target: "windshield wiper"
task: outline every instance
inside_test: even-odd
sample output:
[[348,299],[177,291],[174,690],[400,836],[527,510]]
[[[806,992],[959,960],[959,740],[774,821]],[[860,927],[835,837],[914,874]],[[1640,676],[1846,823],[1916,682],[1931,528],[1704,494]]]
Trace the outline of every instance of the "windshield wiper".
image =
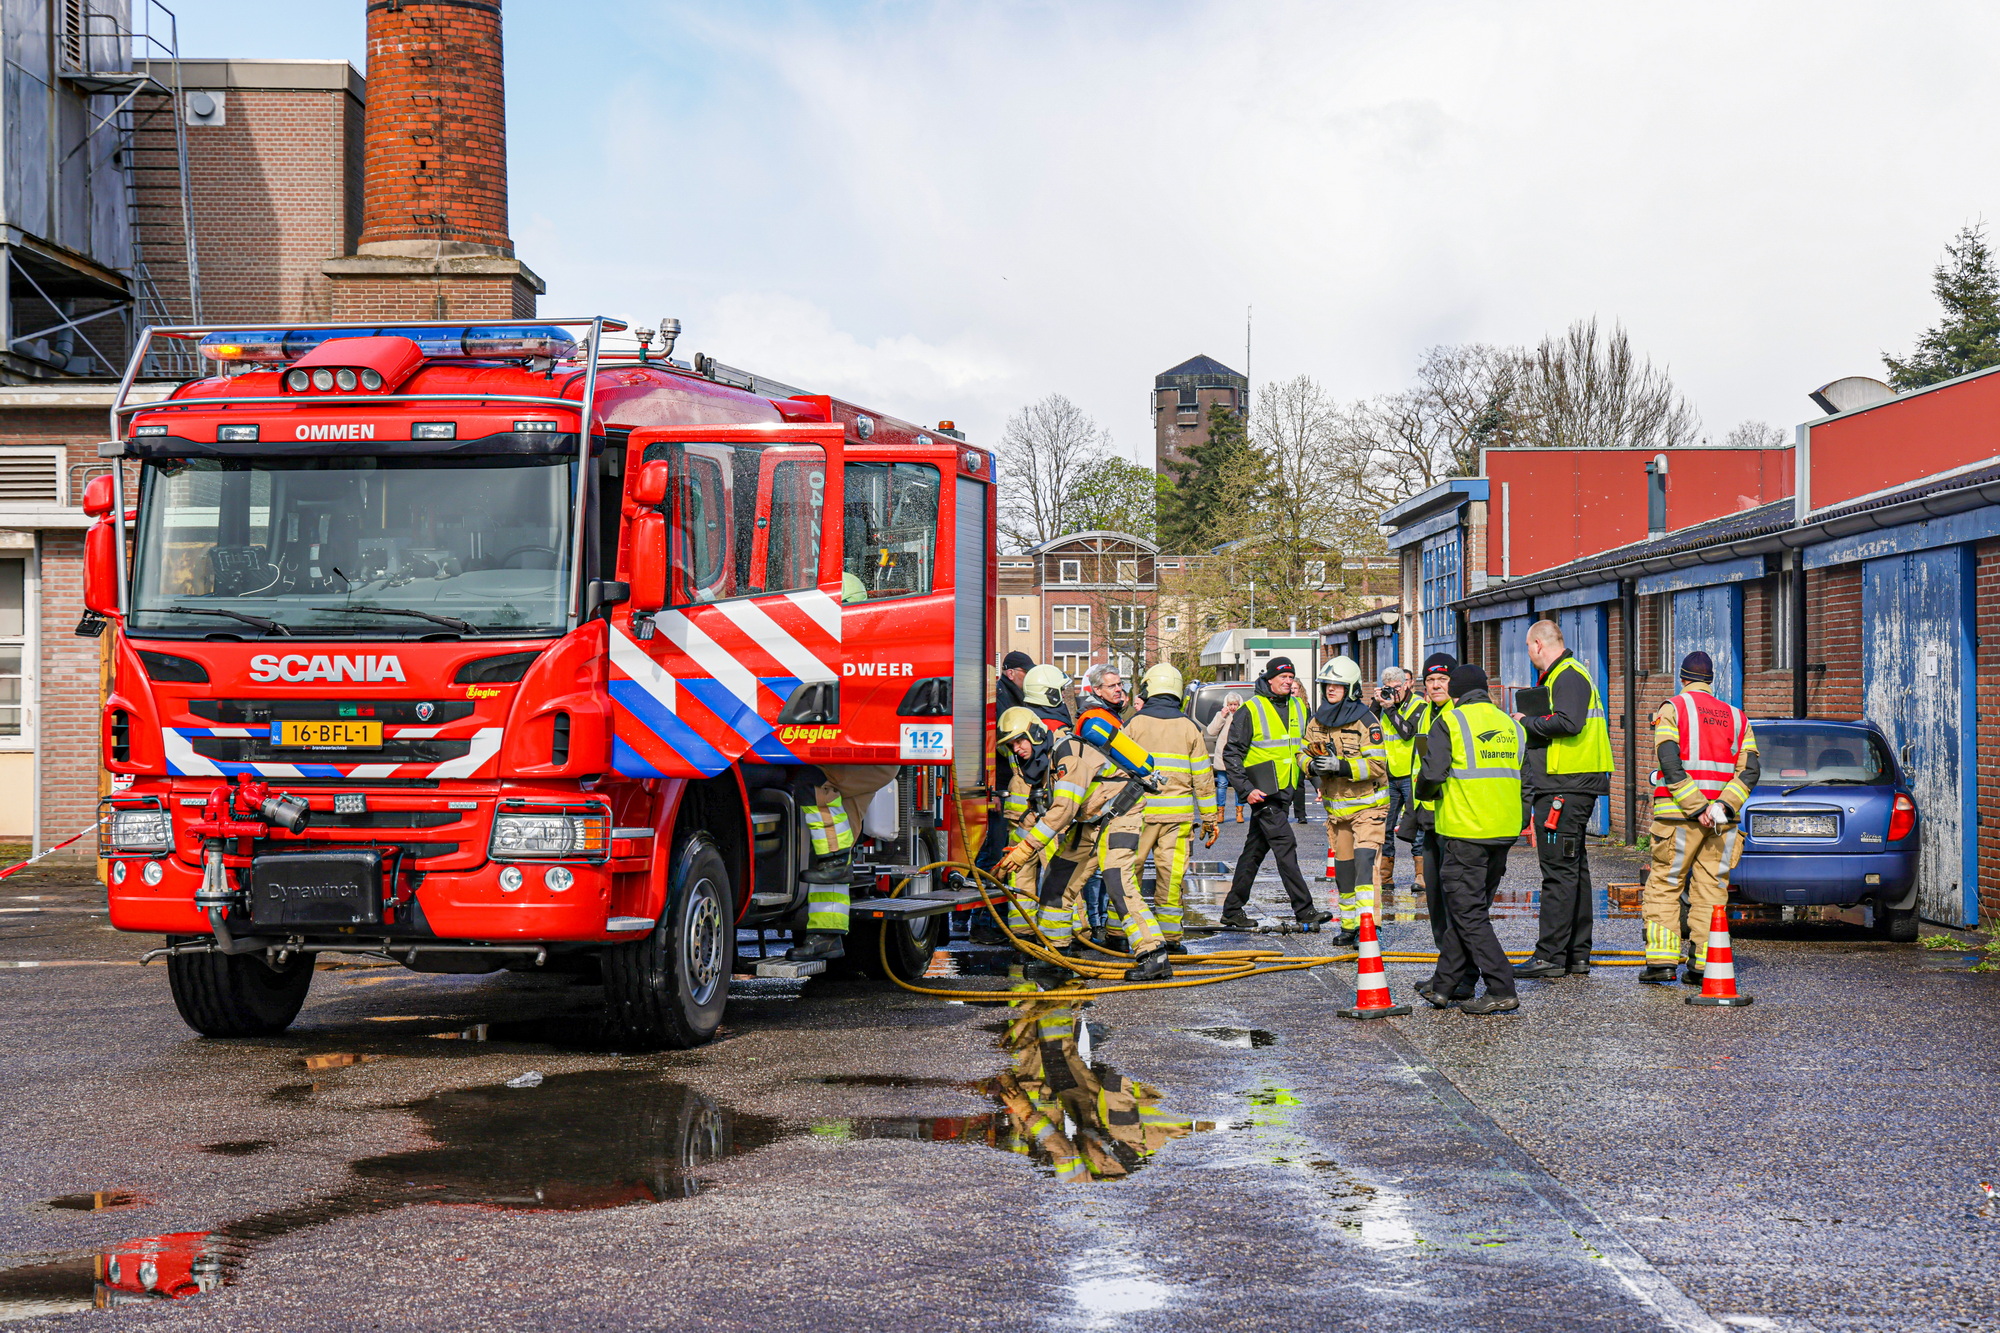
[[475,634],[480,631],[474,624],[455,617],[441,616],[414,609],[385,607],[369,604],[357,604],[336,607],[330,606],[311,607],[310,610],[340,613],[369,613],[407,616],[421,618],[461,633]]
[[209,608],[192,608],[173,606],[162,610],[152,609],[153,613],[167,614],[205,615],[229,618],[256,628],[268,635],[291,636],[291,630],[281,623],[272,619],[228,610]]
[[1782,790],[1780,795],[1787,796],[1808,787],[1830,785],[1882,785],[1873,779],[1846,777],[1836,777],[1824,779],[1814,779]]

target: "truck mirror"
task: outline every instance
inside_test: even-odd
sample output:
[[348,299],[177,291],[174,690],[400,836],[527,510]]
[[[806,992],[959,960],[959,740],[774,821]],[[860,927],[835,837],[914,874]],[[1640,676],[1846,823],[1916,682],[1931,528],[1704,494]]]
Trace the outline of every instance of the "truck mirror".
[[[105,616],[114,615],[118,609],[116,559],[117,526],[107,517],[101,517],[86,533],[83,577],[85,605],[89,610]],[[93,481],[93,486],[99,481],[109,482],[108,476]]]
[[655,510],[637,516],[631,527],[628,561],[630,603],[633,611],[650,612],[661,610],[667,603],[668,564],[665,517]]
[[632,487],[634,503],[646,508],[656,508],[664,502],[668,491],[669,473],[669,463],[663,459],[642,464],[635,476]]
[[87,483],[83,494],[82,507],[86,515],[93,518],[100,518],[110,513],[114,505],[114,477],[108,473],[93,478]]

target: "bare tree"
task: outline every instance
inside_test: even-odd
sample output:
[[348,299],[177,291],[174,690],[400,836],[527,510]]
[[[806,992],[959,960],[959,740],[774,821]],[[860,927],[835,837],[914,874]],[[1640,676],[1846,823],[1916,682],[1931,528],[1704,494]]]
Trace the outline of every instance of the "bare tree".
[[1733,427],[1722,441],[1724,445],[1730,447],[1781,447],[1787,443],[1784,431],[1761,420],[1745,420]]
[[1616,325],[1601,339],[1597,320],[1577,320],[1561,337],[1547,337],[1523,360],[1519,396],[1520,444],[1543,447],[1587,448],[1598,447],[1668,448],[1694,444],[1700,436],[1700,417],[1674,387],[1666,371],[1635,355],[1623,327]]
[[1071,507],[1080,482],[1109,446],[1109,436],[1072,401],[1058,392],[1022,409],[1008,420],[1001,439],[999,521],[1003,536],[1017,549],[1024,549],[1064,534],[1071,529]]
[[1430,347],[1419,366],[1416,383],[1408,390],[1354,404],[1343,414],[1343,467],[1355,496],[1377,511],[1423,491],[1452,476],[1475,476],[1480,472],[1480,449],[1514,444],[1522,432],[1518,399],[1523,359],[1521,351],[1480,344]]

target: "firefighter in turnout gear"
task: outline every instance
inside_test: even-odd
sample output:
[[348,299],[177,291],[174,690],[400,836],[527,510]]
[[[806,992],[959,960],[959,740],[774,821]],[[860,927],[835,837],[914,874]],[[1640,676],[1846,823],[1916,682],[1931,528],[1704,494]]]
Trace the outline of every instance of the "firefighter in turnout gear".
[[1357,942],[1360,914],[1366,910],[1380,922],[1380,912],[1374,896],[1375,864],[1383,846],[1389,791],[1384,734],[1373,712],[1360,699],[1361,674],[1358,664],[1343,655],[1330,660],[1318,673],[1322,700],[1305,725],[1308,769],[1317,783],[1327,818],[1328,876],[1336,884],[1342,927],[1333,944],[1344,947]]
[[[1018,686],[1026,708],[1047,728],[1054,739],[1069,735],[1073,719],[1062,699],[1062,691],[1068,679],[1061,667],[1046,664],[1029,667]],[[1015,871],[1001,875],[1015,892],[1009,898],[1007,925],[1017,936],[1030,933],[1030,924],[1017,904],[1036,899],[1038,880],[1055,854],[1052,844],[1037,858],[1024,863]],[[1009,763],[1009,782],[1002,799],[1002,813],[1010,829],[1020,829],[1035,785],[1023,778],[1017,765]],[[1014,710],[1010,708],[1001,711],[1000,718]]]
[[[999,743],[1012,747],[1019,771],[1030,785],[1028,808],[1019,826],[1021,837],[998,861],[995,872],[1007,877],[1051,853],[1038,888],[1037,926],[1050,945],[1067,950],[1073,946],[1083,884],[1116,839],[1120,853],[1136,850],[1143,825],[1138,798],[1145,792],[1099,751],[1076,737],[1055,738],[1029,709],[1013,709],[999,721]],[[1159,925],[1132,882],[1128,887],[1123,876],[1106,875],[1106,884],[1124,926],[1136,964],[1124,975],[1130,981],[1151,981],[1172,977]]]
[[1169,948],[1180,945],[1183,937],[1183,886],[1197,824],[1201,829],[1205,846],[1212,846],[1220,830],[1220,814],[1211,762],[1203,730],[1184,713],[1181,703],[1185,681],[1172,665],[1158,664],[1148,669],[1141,678],[1143,705],[1124,727],[1127,734],[1152,755],[1161,789],[1145,794],[1140,838],[1128,866],[1122,857],[1105,859],[1107,881],[1115,866],[1134,886],[1149,855],[1154,861],[1156,885],[1153,912]]
[[1072,729],[1073,719],[1062,698],[1062,690],[1069,681],[1062,669],[1053,665],[1044,664],[1034,667],[1027,672],[1021,684],[1021,691],[1025,704],[1037,717],[1054,730],[1065,733]]
[[852,850],[861,828],[862,812],[873,794],[896,780],[896,765],[827,765],[800,769],[791,789],[810,839],[812,859],[800,878],[807,886],[808,901],[804,938],[785,955],[792,961],[830,960],[844,957],[844,938],[849,929]]
[[[1726,904],[1730,875],[1742,851],[1737,814],[1760,778],[1760,760],[1754,734],[1743,712],[1712,694],[1713,664],[1707,652],[1689,652],[1680,668],[1681,692],[1663,704],[1654,717],[1657,767],[1650,838],[1652,863],[1641,903],[1646,933],[1646,965],[1637,980],[1651,984],[1672,984],[1685,954],[1688,962],[1687,983],[1699,985],[1706,962],[1708,929],[1714,906]],[[1684,921],[1693,926],[1690,947],[1684,950]]]

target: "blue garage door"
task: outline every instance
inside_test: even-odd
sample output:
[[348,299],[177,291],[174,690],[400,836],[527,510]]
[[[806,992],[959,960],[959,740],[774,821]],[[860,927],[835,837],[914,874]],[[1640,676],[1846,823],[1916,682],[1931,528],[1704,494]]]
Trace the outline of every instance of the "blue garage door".
[[[1600,699],[1606,706],[1607,716],[1611,713],[1608,674],[1608,619],[1606,605],[1597,604],[1555,611],[1551,616],[1563,632],[1566,647],[1589,673],[1597,687]],[[1609,797],[1598,801],[1589,831],[1604,836],[1609,832]]]
[[1972,808],[1975,770],[1971,625],[1973,621],[1971,547],[1959,545],[1863,562],[1863,673],[1865,714],[1886,732],[1910,783],[1922,817],[1918,907],[1925,918],[1951,925],[1967,926],[1977,923],[1977,859]]
[[1697,650],[1709,653],[1715,667],[1714,694],[1739,708],[1743,698],[1742,663],[1742,604],[1740,584],[1730,583],[1673,593],[1672,611],[1675,649],[1673,670],[1677,671],[1679,662],[1686,654]]
[[1514,697],[1517,690],[1533,686],[1538,675],[1527,654],[1526,633],[1536,618],[1530,615],[1506,617],[1498,622],[1500,677],[1497,683],[1499,688],[1493,691],[1494,702],[1505,711],[1514,711]]

